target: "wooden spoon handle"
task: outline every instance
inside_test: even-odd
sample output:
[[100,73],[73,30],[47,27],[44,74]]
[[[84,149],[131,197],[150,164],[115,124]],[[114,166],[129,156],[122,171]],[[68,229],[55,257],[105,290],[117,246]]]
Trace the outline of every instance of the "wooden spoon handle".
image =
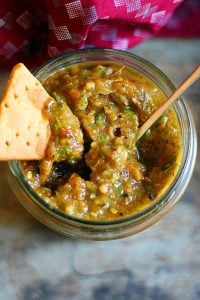
[[138,134],[136,140],[137,141],[141,138],[146,131],[154,124],[169,107],[179,96],[183,94],[185,90],[193,84],[200,76],[200,66],[198,66],[184,81],[175,91],[152,115],[139,129]]

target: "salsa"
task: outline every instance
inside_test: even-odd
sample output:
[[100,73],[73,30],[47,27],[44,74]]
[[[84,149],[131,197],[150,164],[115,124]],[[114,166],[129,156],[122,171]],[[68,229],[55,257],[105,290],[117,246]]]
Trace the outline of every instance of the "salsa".
[[52,98],[44,107],[44,113],[49,119],[51,130],[51,136],[44,159],[40,161],[23,161],[21,165],[26,179],[30,185],[41,198],[50,205],[66,214],[76,218],[88,220],[112,220],[132,215],[142,210],[155,202],[170,185],[177,172],[181,160],[182,150],[180,129],[176,114],[171,107],[146,133],[143,138],[136,143],[137,130],[165,100],[166,96],[156,84],[138,71],[125,66],[108,62],[95,63],[80,63],[60,70],[50,76],[42,83],[45,88]]

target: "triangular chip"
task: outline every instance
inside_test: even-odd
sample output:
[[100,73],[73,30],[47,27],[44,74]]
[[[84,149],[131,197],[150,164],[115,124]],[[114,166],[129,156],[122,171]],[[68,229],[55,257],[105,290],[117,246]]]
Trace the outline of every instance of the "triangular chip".
[[0,106],[0,160],[38,160],[43,158],[47,147],[50,134],[49,122],[45,117],[42,112],[45,103],[50,97],[41,84],[21,62],[12,69]]

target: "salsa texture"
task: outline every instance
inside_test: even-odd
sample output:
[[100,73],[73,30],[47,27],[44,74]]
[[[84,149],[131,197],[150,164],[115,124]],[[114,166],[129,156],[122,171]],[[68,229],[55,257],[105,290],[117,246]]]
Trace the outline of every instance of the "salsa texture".
[[98,63],[82,63],[70,66],[53,74],[44,81],[43,85],[52,98],[45,106],[44,111],[49,120],[51,129],[51,136],[45,157],[40,161],[23,161],[21,165],[26,179],[30,185],[43,200],[66,214],[79,219],[108,221],[133,215],[155,202],[169,186],[177,172],[180,164],[182,152],[180,129],[176,115],[172,108],[167,111],[141,139],[136,143],[137,130],[163,102],[166,97],[157,85],[138,71],[121,65],[108,62],[100,62]]

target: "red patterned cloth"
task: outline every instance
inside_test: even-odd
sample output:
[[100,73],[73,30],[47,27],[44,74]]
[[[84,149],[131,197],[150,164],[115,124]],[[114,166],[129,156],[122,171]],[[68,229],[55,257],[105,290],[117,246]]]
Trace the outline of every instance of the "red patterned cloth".
[[[172,15],[177,7],[181,4],[183,0],[82,0],[9,0],[0,2],[0,66],[11,66],[17,62],[22,61],[30,66],[35,66],[41,63],[45,60],[56,55],[75,49],[87,47],[99,47],[119,49],[125,50],[138,44],[155,34],[165,25]],[[186,0],[184,1],[196,2],[200,0]]]

